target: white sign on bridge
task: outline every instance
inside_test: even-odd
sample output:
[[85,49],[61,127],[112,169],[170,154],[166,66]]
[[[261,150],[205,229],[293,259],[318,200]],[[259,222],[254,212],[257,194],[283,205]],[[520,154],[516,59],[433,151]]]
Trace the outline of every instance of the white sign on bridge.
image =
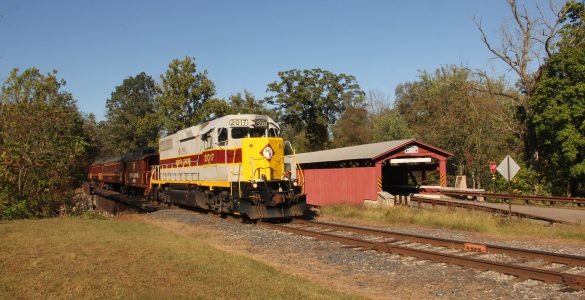
[[511,181],[520,169],[520,167],[508,154],[499,165],[497,168],[497,170],[507,181]]

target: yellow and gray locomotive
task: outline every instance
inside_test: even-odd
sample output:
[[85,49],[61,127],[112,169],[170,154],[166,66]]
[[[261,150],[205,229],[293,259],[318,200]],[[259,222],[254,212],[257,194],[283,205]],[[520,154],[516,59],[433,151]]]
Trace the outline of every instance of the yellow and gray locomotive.
[[268,116],[251,114],[227,115],[226,116],[179,131],[160,139],[159,146],[160,164],[152,168],[150,183],[150,197],[158,201],[212,210],[219,213],[233,213],[251,219],[277,218],[299,216],[303,214],[306,206],[306,200],[301,187],[296,180],[294,162],[292,170],[285,170],[284,141],[279,136],[280,127]]

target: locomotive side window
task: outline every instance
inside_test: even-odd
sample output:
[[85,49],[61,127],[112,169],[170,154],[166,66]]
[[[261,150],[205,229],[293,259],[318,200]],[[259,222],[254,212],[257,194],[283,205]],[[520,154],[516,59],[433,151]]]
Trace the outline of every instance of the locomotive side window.
[[228,132],[226,128],[219,128],[218,131],[218,143],[227,142],[228,138]]
[[269,131],[269,137],[278,137],[278,130],[275,128],[270,128]]
[[209,149],[213,147],[213,137],[211,133],[212,132],[205,133],[207,134],[202,135],[202,139],[204,146],[205,149]]

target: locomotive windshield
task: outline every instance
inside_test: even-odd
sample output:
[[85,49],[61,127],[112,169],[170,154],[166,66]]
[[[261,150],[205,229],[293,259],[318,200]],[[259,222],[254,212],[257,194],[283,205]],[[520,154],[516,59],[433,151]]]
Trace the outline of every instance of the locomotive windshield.
[[260,137],[265,136],[265,133],[266,129],[260,128],[232,128],[231,131],[232,139],[240,139],[246,137]]
[[246,137],[266,137],[268,132],[268,137],[277,137],[278,135],[278,130],[275,128],[266,129],[264,128],[250,128],[239,127],[235,128],[231,128],[231,135],[232,139],[240,139]]

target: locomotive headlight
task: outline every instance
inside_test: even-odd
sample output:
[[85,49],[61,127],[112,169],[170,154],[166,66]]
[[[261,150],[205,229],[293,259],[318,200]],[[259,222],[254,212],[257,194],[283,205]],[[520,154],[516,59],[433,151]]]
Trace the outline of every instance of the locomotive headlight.
[[258,188],[258,183],[256,182],[252,182],[251,184],[254,189]]
[[298,186],[298,182],[299,181],[295,180],[292,182],[293,186],[296,186],[294,187]]

